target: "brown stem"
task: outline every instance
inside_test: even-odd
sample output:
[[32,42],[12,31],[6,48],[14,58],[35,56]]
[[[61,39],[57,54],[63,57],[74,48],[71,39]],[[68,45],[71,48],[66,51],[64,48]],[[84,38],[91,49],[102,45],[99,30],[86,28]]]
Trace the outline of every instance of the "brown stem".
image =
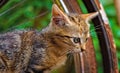
[[117,13],[116,11],[117,17],[117,18],[119,26],[120,26],[120,0],[114,0],[114,2],[116,9]]

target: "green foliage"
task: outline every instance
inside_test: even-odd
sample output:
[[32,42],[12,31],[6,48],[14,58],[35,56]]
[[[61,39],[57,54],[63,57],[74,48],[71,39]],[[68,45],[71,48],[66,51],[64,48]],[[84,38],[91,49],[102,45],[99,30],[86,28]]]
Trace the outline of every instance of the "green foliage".
[[[10,0],[2,9],[1,7],[0,14],[0,31],[4,31],[10,29],[11,31],[11,27],[13,29],[18,29],[31,28],[35,27],[36,28],[41,28],[41,26],[45,26],[50,22],[48,22],[50,19],[50,15],[52,3],[52,1],[48,0],[49,1],[43,0]],[[35,23],[37,23],[37,26],[35,26]],[[38,20],[39,18],[39,22]]]
[[[52,0],[9,0],[9,2],[0,9],[0,32],[1,32],[17,29],[30,29],[28,28],[36,29],[40,29],[47,26],[49,24],[51,15]],[[118,23],[117,23],[115,7],[114,8],[113,0],[100,0],[101,2],[104,6],[106,12],[109,19],[111,28],[113,33],[114,38],[117,49],[117,54],[119,62],[119,69],[120,67],[120,43],[119,45],[120,41],[120,27],[118,27]],[[97,33],[91,33],[93,37],[92,37],[93,39],[96,53],[97,63],[98,61],[98,66],[101,66],[101,67],[98,68],[99,73],[102,73],[102,61],[101,55],[100,53],[98,40],[96,34]],[[87,13],[87,10],[85,8],[84,3],[83,5],[82,0],[78,0],[78,2],[84,13]],[[91,30],[95,29],[92,26],[91,25]]]

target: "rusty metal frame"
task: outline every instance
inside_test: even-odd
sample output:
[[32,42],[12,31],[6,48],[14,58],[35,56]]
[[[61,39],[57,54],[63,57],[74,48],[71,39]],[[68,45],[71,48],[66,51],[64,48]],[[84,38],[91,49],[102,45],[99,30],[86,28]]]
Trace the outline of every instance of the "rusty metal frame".
[[[96,30],[97,35],[99,40],[101,51],[103,60],[104,72],[105,73],[118,73],[117,63],[116,50],[115,45],[113,41],[113,38],[111,30],[109,26],[109,22],[107,20],[107,24],[106,22],[102,17],[102,13],[99,12],[99,16],[97,17],[92,20],[94,24],[95,27],[99,25],[100,25],[101,28]],[[82,1],[86,4],[85,5],[87,8],[89,12],[95,12],[100,10],[101,9],[102,9],[101,5],[99,1],[100,0],[84,0]],[[106,16],[105,18],[107,18]],[[104,13],[104,10],[103,11]],[[99,33],[100,32],[102,33]]]

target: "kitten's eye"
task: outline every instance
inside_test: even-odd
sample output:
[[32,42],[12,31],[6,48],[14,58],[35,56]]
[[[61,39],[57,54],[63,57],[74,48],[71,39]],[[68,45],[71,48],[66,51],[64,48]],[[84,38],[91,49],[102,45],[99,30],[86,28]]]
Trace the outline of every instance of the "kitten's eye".
[[65,25],[65,23],[64,19],[60,18],[53,18],[53,19],[55,23],[55,24],[60,25]]
[[73,40],[74,43],[81,43],[81,42],[80,38],[76,37],[74,37]]

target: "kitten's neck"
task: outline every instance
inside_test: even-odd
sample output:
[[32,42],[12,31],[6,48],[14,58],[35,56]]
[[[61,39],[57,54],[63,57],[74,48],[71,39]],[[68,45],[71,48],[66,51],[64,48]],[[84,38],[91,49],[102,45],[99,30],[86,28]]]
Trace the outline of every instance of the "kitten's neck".
[[50,25],[52,25],[51,21],[48,26],[43,29],[42,29],[40,33],[48,33],[52,32],[53,27],[52,29],[53,26]]

